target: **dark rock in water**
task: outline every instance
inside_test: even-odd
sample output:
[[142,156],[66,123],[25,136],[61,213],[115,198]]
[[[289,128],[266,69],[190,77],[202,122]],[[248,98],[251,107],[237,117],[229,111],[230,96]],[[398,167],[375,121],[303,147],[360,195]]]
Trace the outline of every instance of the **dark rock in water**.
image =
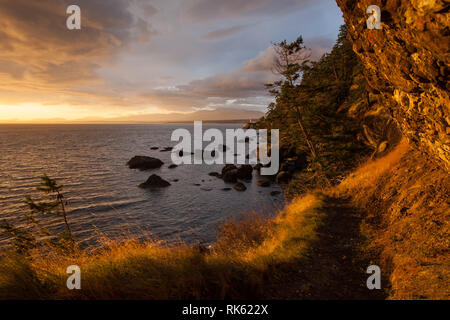
[[217,177],[220,175],[218,172],[210,172],[208,175],[210,176]]
[[235,190],[239,191],[243,191],[247,190],[246,186],[242,183],[238,182],[240,183],[236,183],[233,187]]
[[156,158],[145,156],[136,156],[134,157],[128,161],[126,165],[131,169],[147,170],[161,167],[164,163],[160,160]]
[[233,183],[237,182],[237,178],[238,170],[236,169],[226,171],[223,175],[223,180],[226,182]]
[[171,184],[167,181],[163,179],[159,176],[155,174],[154,174],[150,176],[146,182],[139,185],[140,188],[162,188],[170,186]]
[[240,179],[252,179],[253,167],[250,165],[242,165],[238,168],[237,173],[237,178]]
[[223,175],[228,171],[233,170],[238,168],[235,165],[231,164],[227,164],[227,166],[226,164],[222,170],[222,175]]
[[176,182],[180,181],[178,180],[180,179],[174,179],[171,181]]
[[281,194],[281,192],[279,191],[274,191],[270,192],[270,194],[271,196],[275,196]]
[[180,157],[183,157],[184,155],[183,149],[182,151],[181,149],[178,153]]
[[201,184],[195,183],[194,186],[201,186]]
[[178,167],[178,165],[174,164],[172,164],[167,167],[170,169],[172,169]]
[[160,148],[158,147],[152,147],[149,149],[153,150],[157,150]]
[[276,177],[276,181],[279,185],[280,184],[288,183],[291,177],[291,175],[287,172],[285,171],[280,171]]
[[260,163],[256,164],[253,168],[254,170],[258,170],[258,171],[262,168],[262,164]]
[[271,181],[269,180],[260,180],[256,182],[257,185],[261,187],[269,187],[271,185]]
[[229,191],[232,189],[228,187],[221,189],[224,191]]

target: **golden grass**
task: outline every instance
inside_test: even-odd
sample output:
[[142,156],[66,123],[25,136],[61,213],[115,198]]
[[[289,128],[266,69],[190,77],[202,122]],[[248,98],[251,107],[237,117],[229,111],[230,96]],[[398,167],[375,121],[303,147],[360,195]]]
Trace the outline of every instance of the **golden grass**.
[[[275,218],[267,220],[253,214],[240,221],[230,220],[223,224],[216,243],[211,249],[196,246],[192,247],[182,244],[171,246],[149,240],[140,242],[131,239],[122,241],[105,241],[104,248],[92,253],[82,250],[70,255],[57,252],[35,252],[31,259],[10,254],[3,257],[0,262],[0,298],[7,299],[236,299],[262,298],[269,281],[276,281],[280,266],[300,268],[303,256],[320,240],[318,231],[327,218],[326,201],[352,198],[352,204],[366,213],[361,223],[361,232],[372,241],[368,244],[360,244],[375,263],[380,265],[391,286],[390,299],[449,298],[450,278],[448,249],[450,245],[448,196],[450,184],[446,175],[429,164],[420,164],[419,157],[410,150],[407,142],[403,140],[391,153],[382,158],[367,163],[350,175],[338,186],[319,192],[310,193],[295,199]],[[66,269],[68,265],[79,265],[82,272],[82,290],[69,291],[65,284],[67,278]]]
[[395,149],[390,153],[385,156],[378,159],[369,161],[363,165],[347,177],[337,186],[330,191],[336,195],[342,195],[349,194],[355,199],[362,197],[366,197],[369,192],[370,194],[370,189],[376,187],[379,179],[384,174],[388,174],[394,170],[399,165],[402,158],[407,154],[410,149],[408,142],[403,138]]
[[410,149],[406,141],[402,140],[395,150],[384,157],[367,163],[357,170],[330,192],[337,197],[351,197],[353,205],[367,212],[361,224],[361,229],[371,241],[365,249],[381,267],[387,277],[386,284],[390,286],[389,299],[450,299],[450,209],[448,199],[450,192],[450,177],[447,172],[415,151]]
[[[141,242],[130,240],[122,242],[106,241],[103,249],[91,254],[83,250],[71,255],[63,255],[57,252],[51,252],[44,255],[36,251],[31,259],[11,255],[3,258],[0,268],[0,297],[10,299],[42,298],[47,299],[202,299],[255,298],[263,294],[264,280],[268,273],[274,272],[271,266],[298,259],[317,237],[315,231],[320,225],[322,215],[315,213],[315,209],[321,206],[320,196],[310,195],[295,201],[275,219],[266,221],[256,215],[252,215],[239,222],[231,221],[224,224],[215,246],[210,250],[199,247],[189,247],[182,244],[173,247],[150,241]],[[82,290],[69,291],[64,284],[67,278],[66,269],[69,265],[79,265],[82,272]]]

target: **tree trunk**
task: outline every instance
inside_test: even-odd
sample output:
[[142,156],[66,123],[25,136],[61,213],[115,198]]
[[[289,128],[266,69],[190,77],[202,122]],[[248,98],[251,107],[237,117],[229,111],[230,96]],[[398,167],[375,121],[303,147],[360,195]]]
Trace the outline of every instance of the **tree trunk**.
[[65,207],[64,202],[62,195],[58,192],[57,195],[59,201],[61,206],[64,220],[65,224],[71,239],[72,243],[72,245],[74,245],[74,241],[71,229],[69,224],[68,223]]
[[[315,161],[317,158],[317,153],[313,143],[306,129],[301,120],[300,113],[298,108],[296,105],[297,117],[297,121],[300,127],[310,150],[312,156]],[[322,164],[318,160],[317,163],[322,173],[321,173],[323,177],[329,186],[331,185],[331,182],[323,171],[323,169]]]
[[316,159],[317,155],[317,153],[313,143],[310,137],[304,126],[302,120],[301,122],[300,113],[298,107],[296,107],[297,119],[297,121],[301,129],[305,139],[307,143],[310,150],[311,154],[313,157],[313,159]]

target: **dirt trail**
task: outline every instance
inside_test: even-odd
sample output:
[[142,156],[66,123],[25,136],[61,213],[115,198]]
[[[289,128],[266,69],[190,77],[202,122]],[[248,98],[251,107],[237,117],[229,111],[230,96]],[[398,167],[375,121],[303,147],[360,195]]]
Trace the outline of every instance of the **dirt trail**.
[[319,240],[307,255],[303,257],[293,265],[287,267],[285,272],[277,272],[278,276],[272,283],[266,291],[265,298],[270,299],[382,299],[387,298],[383,290],[369,290],[366,286],[366,281],[368,276],[365,272],[370,263],[358,249],[364,240],[360,233],[361,213],[354,209],[346,199],[328,197],[326,201],[326,205],[322,208],[327,216],[322,227],[318,230]]

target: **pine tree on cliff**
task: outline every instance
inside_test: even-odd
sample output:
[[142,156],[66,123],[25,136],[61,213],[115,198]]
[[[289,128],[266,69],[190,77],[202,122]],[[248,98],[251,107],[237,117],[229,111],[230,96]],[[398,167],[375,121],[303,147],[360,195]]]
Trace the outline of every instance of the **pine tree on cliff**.
[[270,84],[266,84],[266,87],[270,89],[270,93],[276,97],[276,104],[271,106],[271,116],[279,121],[286,117],[293,117],[296,121],[301,131],[303,138],[308,146],[313,159],[317,158],[317,153],[314,144],[309,135],[307,128],[303,122],[301,109],[296,98],[297,94],[300,76],[305,66],[309,61],[310,53],[303,44],[303,39],[300,35],[295,41],[289,43],[285,40],[274,44],[274,49],[276,53],[274,71],[283,78]]
[[[310,169],[326,180],[337,178],[343,171],[354,163],[358,155],[363,152],[363,148],[356,138],[361,129],[355,120],[348,117],[344,107],[349,101],[349,95],[350,89],[356,77],[361,74],[361,68],[358,60],[347,37],[347,26],[342,26],[336,43],[331,52],[324,55],[317,61],[309,61],[310,56],[309,51],[304,45],[301,37],[290,43],[284,41],[273,44],[277,56],[274,65],[274,71],[281,76],[279,80],[267,85],[271,93],[275,98],[275,102],[270,105],[265,120],[266,126],[280,129],[282,146],[289,146],[289,149],[295,149],[299,152],[307,152],[310,156]],[[363,89],[358,95],[364,94]]]

